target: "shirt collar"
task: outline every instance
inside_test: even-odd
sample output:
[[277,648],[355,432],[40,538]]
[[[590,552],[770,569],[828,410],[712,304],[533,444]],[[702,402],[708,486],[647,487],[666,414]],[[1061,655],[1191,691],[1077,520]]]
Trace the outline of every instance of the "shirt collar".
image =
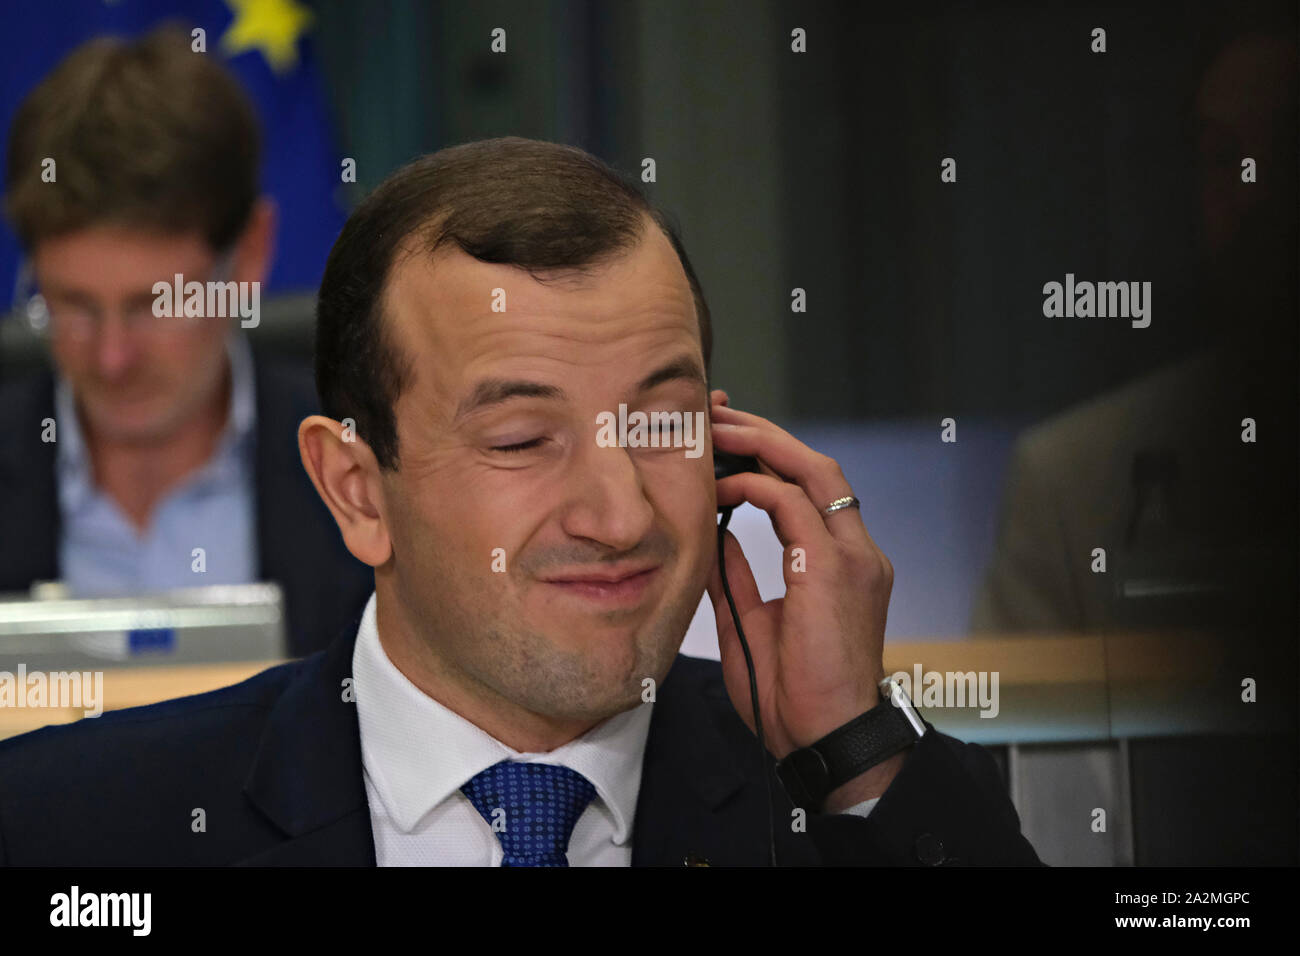
[[[56,460],[59,477],[60,498],[66,509],[77,509],[94,493],[93,471],[88,456],[71,385],[56,368],[55,375],[54,404],[57,427]],[[256,424],[256,402],[252,353],[246,337],[233,333],[227,339],[226,352],[231,374],[231,386],[226,421],[210,462],[226,461],[237,450],[248,445]]]
[[546,754],[520,754],[418,689],[394,666],[379,642],[376,621],[376,597],[373,593],[362,616],[354,651],[353,666],[363,763],[391,819],[402,832],[410,833],[427,814],[479,772],[505,759],[564,765],[588,778],[613,817],[615,844],[625,845],[631,837],[653,704],[642,704],[609,718],[580,737]]

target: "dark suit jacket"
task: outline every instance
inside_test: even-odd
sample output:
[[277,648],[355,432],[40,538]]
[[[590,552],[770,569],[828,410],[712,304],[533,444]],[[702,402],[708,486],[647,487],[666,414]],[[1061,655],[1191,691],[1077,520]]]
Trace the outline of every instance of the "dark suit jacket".
[[[276,581],[284,588],[290,651],[295,657],[323,649],[334,623],[360,612],[373,588],[373,570],[350,555],[334,522],[305,473],[299,457],[296,434],[299,421],[319,410],[310,372],[288,364],[273,364],[255,356],[256,427],[254,476],[257,524],[258,580]],[[54,376],[46,369],[0,389],[0,591],[26,591],[34,580],[57,580],[60,519],[56,482],[56,444],[41,441],[42,419],[54,417]]]
[[[271,669],[230,688],[44,729],[0,742],[0,864],[31,865],[374,865],[376,858],[364,785],[356,704],[344,700],[343,683],[350,675],[357,619],[323,653]],[[767,813],[756,743],[726,695],[719,663],[680,656],[657,692],[644,761],[633,835],[633,865],[681,865],[690,854],[716,865],[764,865],[768,859]],[[792,833],[790,801],[775,785],[777,857],[783,865],[947,863],[969,865],[1038,864],[988,752],[931,730],[913,747],[900,774],[869,816],[810,815],[806,833]],[[204,810],[207,832],[192,832],[196,808]]]

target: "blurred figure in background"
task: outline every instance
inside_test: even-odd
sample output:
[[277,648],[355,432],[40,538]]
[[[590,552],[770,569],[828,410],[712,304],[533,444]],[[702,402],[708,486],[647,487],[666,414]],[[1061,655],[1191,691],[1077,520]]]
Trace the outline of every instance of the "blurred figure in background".
[[[1191,626],[1231,632],[1294,619],[1296,513],[1296,357],[1297,339],[1296,48],[1293,36],[1251,31],[1228,43],[1213,60],[1195,96],[1202,256],[1199,297],[1215,339],[1211,348],[1032,428],[1019,440],[1008,471],[999,543],[972,620],[972,630],[1061,632]],[[1094,548],[1107,550],[1106,573],[1094,573]],[[1242,163],[1255,159],[1258,181],[1244,183]],[[1253,442],[1244,440],[1246,418],[1254,420]]]
[[[1259,677],[1279,719],[1260,717],[1254,726],[1269,733],[1159,737],[1129,740],[1129,763],[1139,865],[1294,865],[1296,861],[1295,668],[1296,647],[1297,421],[1296,380],[1297,333],[1296,49],[1293,35],[1249,31],[1223,47],[1202,79],[1195,98],[1202,256],[1199,277],[1202,307],[1214,333],[1213,347],[1033,428],[1019,440],[1008,471],[998,545],[971,623],[974,631],[1036,634],[1206,632],[1236,654],[1196,705],[1205,711],[1236,704],[1243,675]],[[1143,688],[1147,700],[1176,694],[1170,685]],[[1258,181],[1243,181],[1243,160],[1255,159]],[[1094,570],[1094,549],[1106,549],[1105,573]],[[1127,679],[1123,669],[1107,674],[1113,688]]]
[[329,638],[332,623],[359,613],[370,590],[368,570],[349,555],[301,467],[296,450],[296,424],[318,408],[310,369],[266,362],[254,356],[235,316],[155,316],[155,283],[233,281],[246,289],[265,280],[274,254],[275,211],[258,186],[259,134],[255,112],[236,80],[206,55],[192,53],[188,35],[163,29],[135,41],[96,39],[75,50],[26,98],[13,123],[7,159],[6,210],[30,260],[33,295],[29,305],[47,324],[54,368],[6,387],[0,400],[0,592],[24,590],[36,581],[62,579],[75,596],[142,593],[187,586],[273,581],[284,587],[291,652],[308,654]]

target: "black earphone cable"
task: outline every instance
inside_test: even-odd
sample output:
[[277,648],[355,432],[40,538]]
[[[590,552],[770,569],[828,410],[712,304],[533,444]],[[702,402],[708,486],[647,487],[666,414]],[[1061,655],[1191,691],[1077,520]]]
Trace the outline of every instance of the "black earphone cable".
[[754,721],[760,754],[761,775],[767,800],[770,865],[774,867],[778,865],[776,856],[773,800],[768,770],[768,756],[761,718],[755,670],[752,657],[730,588],[725,566],[725,534],[733,510],[732,506],[722,506],[720,510],[721,517],[718,527],[718,559],[723,588],[737,632],[747,666]]

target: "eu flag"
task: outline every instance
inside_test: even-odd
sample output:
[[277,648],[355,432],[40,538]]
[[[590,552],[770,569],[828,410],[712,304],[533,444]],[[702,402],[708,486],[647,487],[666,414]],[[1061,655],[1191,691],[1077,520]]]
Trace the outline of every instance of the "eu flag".
[[[208,56],[217,57],[240,79],[258,111],[262,124],[263,146],[262,191],[275,199],[279,221],[276,255],[266,292],[315,291],[328,254],[346,216],[339,201],[340,163],[328,118],[324,89],[310,49],[311,10],[296,0],[62,0],[58,4],[24,3],[7,6],[0,35],[0,148],[7,148],[8,131],[21,100],[70,52],[84,41],[103,34],[135,37],[166,21],[204,29]],[[0,316],[12,306],[21,254],[16,237],[6,223],[0,230]]]

